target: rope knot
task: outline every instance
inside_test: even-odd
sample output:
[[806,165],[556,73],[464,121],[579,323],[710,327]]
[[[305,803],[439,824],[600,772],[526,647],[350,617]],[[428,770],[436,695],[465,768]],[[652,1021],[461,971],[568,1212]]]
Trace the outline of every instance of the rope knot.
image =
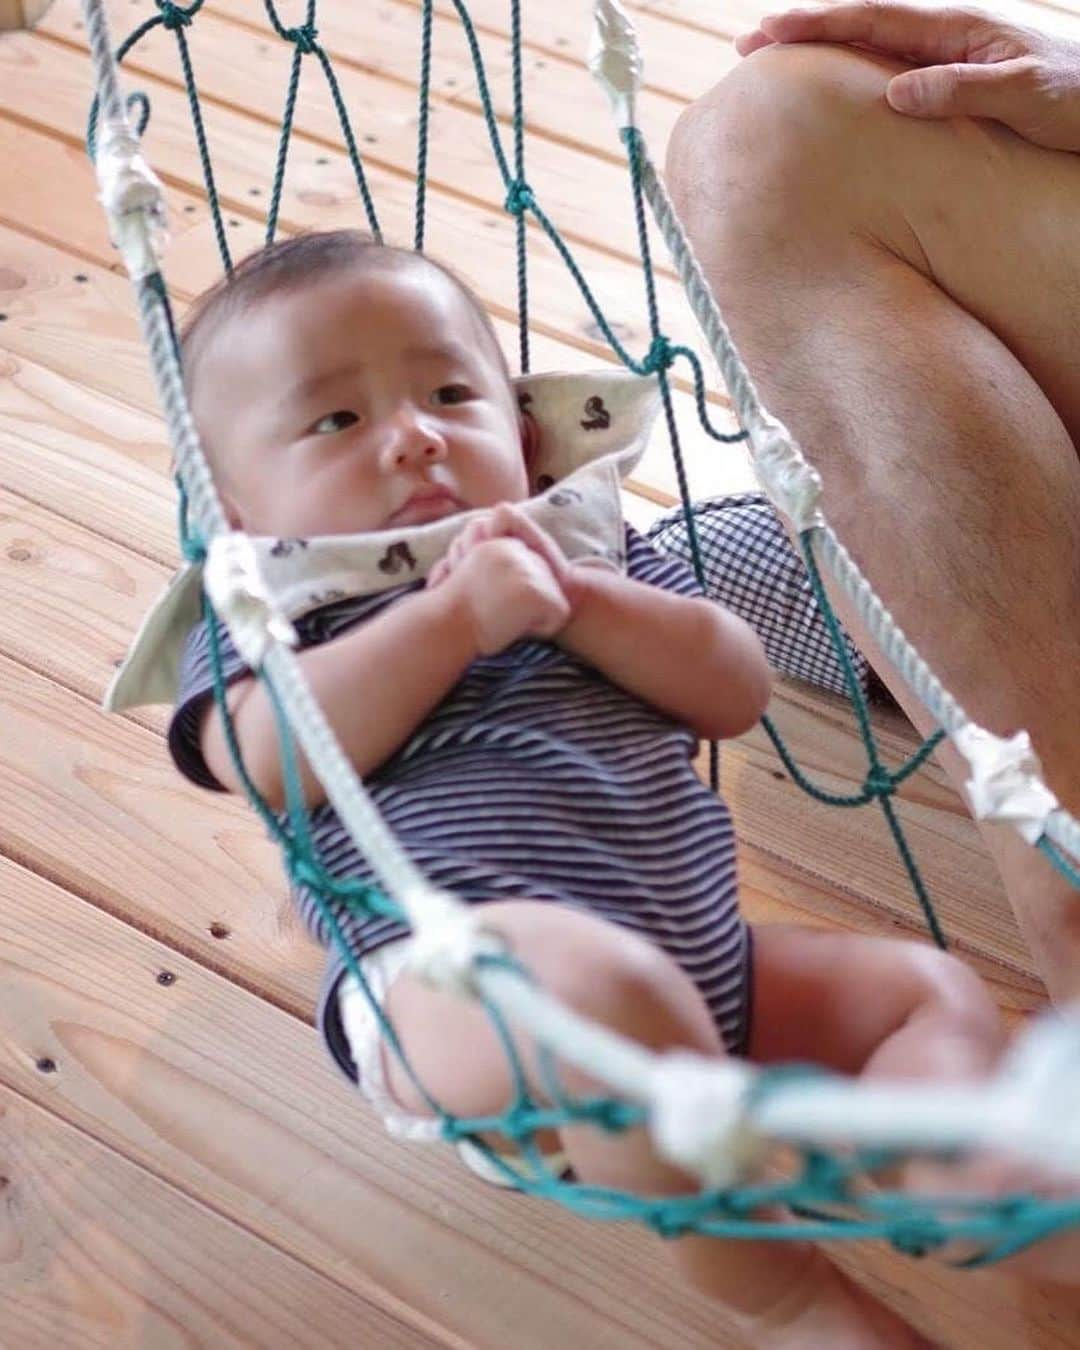
[[647,1220],[658,1234],[663,1238],[668,1239],[677,1238],[684,1235],[692,1226],[692,1222],[686,1218],[665,1209],[658,1209],[649,1215]]
[[295,27],[284,30],[283,36],[293,44],[301,54],[313,54],[317,49],[317,40],[318,32],[316,26],[306,23]]
[[601,1099],[582,1105],[572,1113],[592,1121],[600,1128],[610,1133],[622,1132],[630,1125],[637,1123],[638,1110],[626,1103],[613,1099]]
[[157,0],[158,7],[162,21],[162,26],[169,31],[176,31],[183,27],[190,26],[192,19],[191,13],[171,0]]
[[505,210],[512,215],[519,216],[536,205],[533,192],[530,186],[522,180],[513,180],[509,186],[505,204]]
[[321,890],[324,879],[324,873],[318,864],[302,856],[294,855],[289,861],[289,868],[293,881],[299,886],[317,892]]
[[892,777],[884,767],[870,769],[864,782],[864,789],[872,796],[878,798],[893,796],[897,789]]
[[652,341],[643,363],[643,369],[646,374],[654,374],[661,370],[667,370],[675,362],[676,354],[667,337],[659,333]]
[[896,1249],[909,1256],[920,1257],[942,1246],[947,1239],[947,1235],[939,1221],[932,1216],[912,1216],[898,1222],[890,1234],[890,1240]]

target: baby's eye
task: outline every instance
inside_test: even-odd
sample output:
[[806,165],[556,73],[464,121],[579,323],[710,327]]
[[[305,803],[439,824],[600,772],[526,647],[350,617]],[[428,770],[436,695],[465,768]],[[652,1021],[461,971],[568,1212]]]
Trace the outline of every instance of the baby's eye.
[[433,397],[436,404],[450,406],[462,403],[468,400],[472,394],[468,386],[461,384],[447,384],[435,390]]
[[338,410],[319,419],[311,428],[311,434],[328,434],[342,430],[354,424],[359,420],[357,415],[349,410]]

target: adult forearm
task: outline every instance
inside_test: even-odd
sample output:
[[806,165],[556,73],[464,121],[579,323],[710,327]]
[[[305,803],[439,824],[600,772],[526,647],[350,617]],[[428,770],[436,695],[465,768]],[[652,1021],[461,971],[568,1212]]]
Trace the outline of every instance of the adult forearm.
[[[476,655],[471,633],[443,593],[423,590],[390,608],[377,618],[330,641],[303,651],[297,656],[314,695],[333,728],[343,750],[361,776],[370,773],[398,749],[462,675]],[[263,682],[254,682],[234,709],[234,723],[250,777],[275,810],[284,805],[284,783],[275,716]],[[204,737],[204,749],[209,765],[228,787],[237,787],[218,718],[214,715]],[[301,781],[309,808],[325,801],[325,792],[302,753],[298,751]]]
[[575,615],[558,637],[559,644],[603,672],[610,680],[690,726],[706,739],[721,739],[741,734],[756,722],[767,704],[770,687],[769,670],[759,638],[744,621],[714,602],[677,596],[622,576],[580,567],[575,573]]

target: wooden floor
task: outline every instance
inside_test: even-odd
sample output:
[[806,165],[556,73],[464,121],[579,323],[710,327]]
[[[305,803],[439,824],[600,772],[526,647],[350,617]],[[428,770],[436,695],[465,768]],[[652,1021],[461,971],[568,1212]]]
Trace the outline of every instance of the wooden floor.
[[[596,1348],[737,1346],[723,1313],[674,1285],[652,1238],[632,1228],[595,1226],[473,1182],[442,1149],[407,1149],[388,1140],[324,1056],[310,1022],[322,957],[293,919],[276,857],[246,807],[198,792],[177,778],[162,747],[163,709],[107,719],[98,700],[141,615],[175,563],[174,505],[165,444],[127,284],[108,242],[81,142],[91,80],[76,0],[59,0],[31,33],[0,35],[0,685],[0,1339],[3,1350],[200,1346]],[[914,903],[879,815],[820,809],[789,782],[758,731],[725,752],[724,789],[739,821],[746,913],[882,932],[918,933]],[[529,176],[633,350],[647,347],[625,172],[606,106],[582,68],[588,5],[564,0],[526,6]],[[188,32],[235,254],[259,243],[289,54],[251,0],[211,0]],[[451,4],[437,0],[429,246],[474,282],[514,350],[512,239]],[[419,6],[406,0],[323,2],[319,37],[334,56],[389,238],[410,242]],[[1016,1017],[1044,1000],[992,869],[956,796],[934,767],[903,790],[902,815],[950,933]],[[998,1350],[1080,1344],[1080,1299],[1026,1290],[996,1274],[947,1274],[863,1247],[843,1257],[862,1279],[945,1346]],[[151,94],[150,158],[168,185],[173,234],[166,268],[179,308],[220,271],[171,37],[159,29],[131,58],[129,84]],[[658,154],[681,106],[738,60],[730,41],[767,8],[756,0],[643,0],[633,4],[648,58],[643,123]],[[360,221],[331,106],[308,63],[281,218],[284,231]],[[540,243],[531,270],[535,368],[583,368],[608,356],[553,255]],[[773,712],[802,762],[829,786],[860,779],[860,746],[843,703],[782,685]],[[473,0],[500,111],[509,105],[506,3]],[[690,432],[694,490],[700,495],[750,485],[742,452],[714,455]],[[674,477],[659,442],[645,461],[626,509],[641,524],[673,497]],[[659,278],[669,334],[695,336],[668,269]],[[114,1],[114,40],[152,12],[148,0]],[[893,763],[915,743],[902,720],[881,720]],[[1054,25],[1074,21],[1065,8],[1028,8]]]

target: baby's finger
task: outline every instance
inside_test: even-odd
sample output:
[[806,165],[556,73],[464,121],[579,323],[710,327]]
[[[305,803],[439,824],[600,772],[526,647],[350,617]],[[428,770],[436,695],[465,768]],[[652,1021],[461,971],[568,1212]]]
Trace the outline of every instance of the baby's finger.
[[504,532],[519,539],[542,557],[557,577],[561,577],[568,565],[567,560],[560,547],[550,534],[511,503],[502,503],[495,511],[496,524],[502,527]]
[[447,555],[454,566],[478,543],[485,539],[490,537],[490,517],[486,514],[471,521],[456,535],[451,544]]
[[445,579],[449,570],[445,557],[437,561],[429,571],[426,581],[426,587],[430,589],[440,585]]
[[794,9],[761,18],[758,28],[768,38],[780,43],[813,41],[858,45],[904,58],[915,64],[935,64],[977,60],[977,48],[984,44],[988,25],[999,30],[1005,25],[993,16],[959,8],[932,9],[900,3],[883,3],[879,0],[864,0],[860,3],[846,3],[814,9]]

